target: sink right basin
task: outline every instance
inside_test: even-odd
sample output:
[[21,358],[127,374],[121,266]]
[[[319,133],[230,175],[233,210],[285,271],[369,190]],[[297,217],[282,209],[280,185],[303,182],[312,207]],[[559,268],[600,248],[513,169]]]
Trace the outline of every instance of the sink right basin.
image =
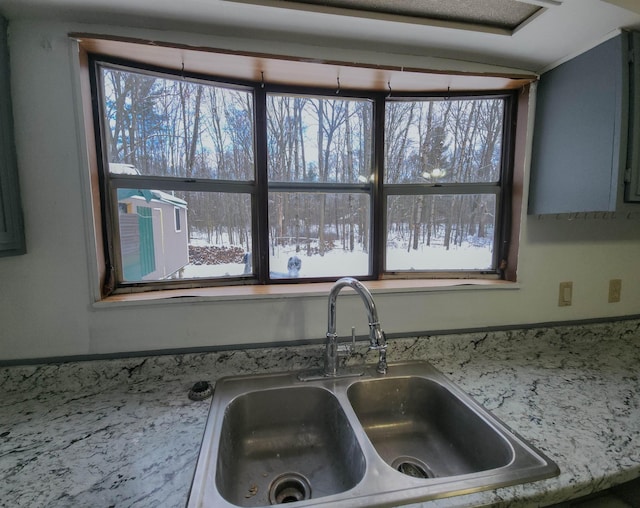
[[472,473],[503,467],[513,460],[514,450],[497,431],[468,405],[446,388],[433,380],[421,377],[370,379],[354,383],[348,390],[348,398],[366,434],[380,456],[390,466],[397,471],[416,478],[439,478]]

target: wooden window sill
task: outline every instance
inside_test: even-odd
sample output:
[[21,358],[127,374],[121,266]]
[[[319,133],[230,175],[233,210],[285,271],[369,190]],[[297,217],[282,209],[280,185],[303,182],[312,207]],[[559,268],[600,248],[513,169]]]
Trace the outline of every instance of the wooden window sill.
[[[93,304],[97,308],[120,306],[128,306],[134,304],[151,304],[175,302],[194,302],[242,300],[259,300],[306,297],[319,297],[328,295],[333,282],[325,283],[256,285],[230,286],[166,290],[112,295]],[[519,283],[500,280],[472,279],[397,279],[395,280],[368,281],[364,282],[373,294],[395,294],[439,291],[491,289],[519,289]]]

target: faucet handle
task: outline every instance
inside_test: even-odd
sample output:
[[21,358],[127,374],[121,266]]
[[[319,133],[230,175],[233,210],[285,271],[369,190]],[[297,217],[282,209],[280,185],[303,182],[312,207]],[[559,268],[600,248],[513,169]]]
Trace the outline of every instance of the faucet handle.
[[376,369],[378,373],[383,374],[387,374],[388,367],[386,355],[387,347],[386,335],[384,331],[380,330],[380,332],[382,339],[382,343],[370,348],[370,350],[377,350],[379,354],[379,360]]
[[338,354],[342,354],[345,356],[351,356],[355,350],[355,328],[356,327],[352,326],[351,331],[351,344],[345,344],[345,343],[338,345],[337,350]]
[[387,347],[386,336],[385,332],[379,328],[371,327],[371,332],[369,350],[372,351],[386,350]]

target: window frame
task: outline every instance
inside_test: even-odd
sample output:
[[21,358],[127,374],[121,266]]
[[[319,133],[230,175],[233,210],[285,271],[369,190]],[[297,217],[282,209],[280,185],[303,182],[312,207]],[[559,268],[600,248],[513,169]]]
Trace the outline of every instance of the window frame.
[[[268,200],[268,193],[275,192],[340,193],[360,193],[368,195],[370,199],[370,215],[369,219],[370,229],[369,250],[373,253],[375,242],[376,228],[375,223],[376,217],[375,208],[377,189],[375,182],[361,183],[296,182],[268,181],[268,155],[266,151],[267,129],[263,132],[265,139],[265,183],[262,188],[266,189],[265,200]],[[340,98],[369,100],[372,104],[372,119],[376,118],[376,112],[379,108],[378,99],[380,94],[364,93],[360,91],[342,90],[337,95],[336,90],[329,90],[325,88],[316,88],[276,85],[268,86],[261,83],[260,88],[264,93],[265,108],[264,115],[265,121],[267,116],[266,103],[268,95],[301,95],[323,99],[331,99]],[[327,277],[305,277],[304,279],[276,278],[269,277],[268,269],[265,265],[266,284],[299,283],[309,283],[333,281],[337,280],[341,276]],[[379,268],[374,255],[369,257],[369,275],[358,276],[358,280],[377,280],[379,276]],[[373,126],[374,120],[372,122],[371,174],[375,174],[375,168],[380,165],[376,158],[375,130]],[[268,253],[269,249],[268,224],[265,224],[266,235],[262,239],[264,252]],[[268,208],[264,208],[264,215],[268,216]],[[267,255],[264,260],[269,261]],[[260,112],[257,108],[256,113]]]
[[[382,248],[381,257],[381,279],[432,278],[479,278],[496,275],[501,279],[506,277],[505,270],[508,263],[510,239],[515,142],[515,135],[517,116],[517,102],[515,93],[501,90],[475,94],[460,92],[435,93],[431,92],[418,95],[414,93],[396,93],[386,99],[398,101],[422,101],[430,99],[453,100],[504,99],[502,118],[501,160],[499,178],[494,182],[471,183],[443,182],[436,183],[382,184],[380,205],[386,211],[387,197],[406,195],[457,195],[494,194],[496,201],[496,213],[494,246],[492,256],[494,269],[462,270],[423,270],[414,272],[401,270],[386,270],[386,249]],[[383,231],[387,231],[386,212],[383,212],[384,218]]]
[[[98,54],[88,53],[88,65],[97,161],[103,243],[106,274],[102,291],[103,295],[157,290],[254,284],[308,283],[334,281],[339,276],[292,279],[273,279],[269,277],[269,252],[268,193],[273,192],[350,192],[367,193],[370,197],[370,275],[357,277],[361,280],[467,278],[504,279],[511,236],[511,206],[518,90],[439,92],[410,93],[318,88],[250,81],[174,70]],[[103,65],[129,72],[148,74],[169,79],[187,79],[209,85],[247,90],[253,94],[254,108],[254,180],[245,182],[131,175],[110,175],[105,169],[108,165],[102,122],[104,98],[99,68]],[[122,268],[117,219],[116,188],[131,188],[132,181],[140,189],[243,193],[251,195],[252,252],[254,271],[253,276],[238,276],[132,282],[119,280],[115,266]],[[465,99],[500,98],[504,100],[500,177],[496,184],[384,184],[384,151],[385,107],[387,100],[424,100],[430,98],[445,99]],[[372,122],[372,181],[368,183],[341,184],[268,182],[267,128],[266,115],[268,94],[287,94],[332,98],[339,97],[371,100],[373,109]],[[493,253],[495,269],[485,270],[423,271],[410,272],[385,269],[386,201],[389,196],[403,194],[454,194],[455,188],[466,193],[489,186],[496,195],[496,227]]]

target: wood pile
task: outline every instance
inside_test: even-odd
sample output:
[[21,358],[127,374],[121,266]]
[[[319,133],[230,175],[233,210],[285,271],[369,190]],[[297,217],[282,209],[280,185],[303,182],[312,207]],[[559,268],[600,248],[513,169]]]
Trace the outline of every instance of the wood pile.
[[240,247],[235,246],[231,247],[221,246],[195,246],[189,245],[189,260],[192,265],[214,265],[228,263],[242,263],[242,258],[245,251]]

